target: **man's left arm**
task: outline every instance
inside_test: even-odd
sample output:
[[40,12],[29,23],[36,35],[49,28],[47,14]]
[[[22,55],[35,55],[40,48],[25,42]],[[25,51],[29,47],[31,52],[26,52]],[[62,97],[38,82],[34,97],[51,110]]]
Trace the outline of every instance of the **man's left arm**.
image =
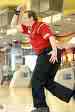
[[44,39],[49,40],[50,44],[52,48],[52,51],[49,52],[48,55],[52,55],[51,56],[49,61],[54,64],[55,62],[56,60],[57,62],[57,49],[55,37],[54,37],[52,29],[46,24],[44,23],[42,23],[39,29],[39,32],[43,38]]
[[51,43],[52,51],[48,53],[48,55],[52,55],[51,56],[49,61],[54,64],[56,60],[57,61],[58,61],[57,58],[57,50],[56,41],[54,36],[51,36],[49,39],[50,45]]

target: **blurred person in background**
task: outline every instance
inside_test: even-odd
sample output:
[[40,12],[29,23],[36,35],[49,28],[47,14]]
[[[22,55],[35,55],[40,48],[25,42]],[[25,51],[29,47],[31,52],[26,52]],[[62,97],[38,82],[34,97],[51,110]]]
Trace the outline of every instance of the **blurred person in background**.
[[[57,97],[63,101],[67,102],[68,103],[70,99],[73,94],[73,91],[70,89],[65,87],[54,81],[54,78],[59,67],[61,62],[61,50],[57,48],[56,41],[52,30],[47,24],[43,22],[39,22],[38,19],[38,18],[35,12],[30,10],[26,11],[22,6],[18,6],[16,10],[16,12],[12,20],[11,25],[12,26],[14,26],[14,23],[16,23],[18,30],[23,33],[28,35],[29,37],[29,41],[32,46],[33,49],[38,57],[37,58],[36,65],[34,69],[31,81],[32,87],[32,93],[34,108],[35,109],[30,112],[50,112],[49,109],[48,104],[47,106],[46,99],[44,89],[45,88],[49,90],[53,95]],[[19,21],[20,18],[20,23]]]

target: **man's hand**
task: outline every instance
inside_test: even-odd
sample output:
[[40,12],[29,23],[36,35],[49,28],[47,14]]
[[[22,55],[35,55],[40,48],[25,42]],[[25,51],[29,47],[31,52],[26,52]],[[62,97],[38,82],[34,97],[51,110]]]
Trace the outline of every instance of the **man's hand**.
[[17,6],[16,11],[24,12],[26,10],[26,6],[24,4],[20,4],[22,5]]
[[50,57],[49,62],[53,63],[54,64],[56,60],[58,63],[57,56],[57,50],[53,49],[55,50],[53,50],[47,54],[52,56]]
[[17,5],[16,11],[20,11],[22,6],[20,4],[18,7]]

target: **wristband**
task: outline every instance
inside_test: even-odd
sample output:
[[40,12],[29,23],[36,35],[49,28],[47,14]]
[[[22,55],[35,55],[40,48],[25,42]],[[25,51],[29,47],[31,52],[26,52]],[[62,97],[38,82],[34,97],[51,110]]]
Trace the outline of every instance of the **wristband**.
[[15,13],[17,15],[21,14],[19,13],[21,12],[16,10]]

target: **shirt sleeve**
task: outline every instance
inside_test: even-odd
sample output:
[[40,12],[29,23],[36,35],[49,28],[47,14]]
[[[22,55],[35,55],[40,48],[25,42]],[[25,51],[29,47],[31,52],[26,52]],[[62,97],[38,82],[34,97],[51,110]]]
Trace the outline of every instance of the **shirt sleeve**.
[[22,24],[21,26],[22,28],[22,33],[30,35],[30,31],[29,33],[28,27]]
[[52,30],[47,24],[43,23],[39,26],[39,27],[38,31],[44,39],[49,39],[52,35],[53,37],[53,31]]

